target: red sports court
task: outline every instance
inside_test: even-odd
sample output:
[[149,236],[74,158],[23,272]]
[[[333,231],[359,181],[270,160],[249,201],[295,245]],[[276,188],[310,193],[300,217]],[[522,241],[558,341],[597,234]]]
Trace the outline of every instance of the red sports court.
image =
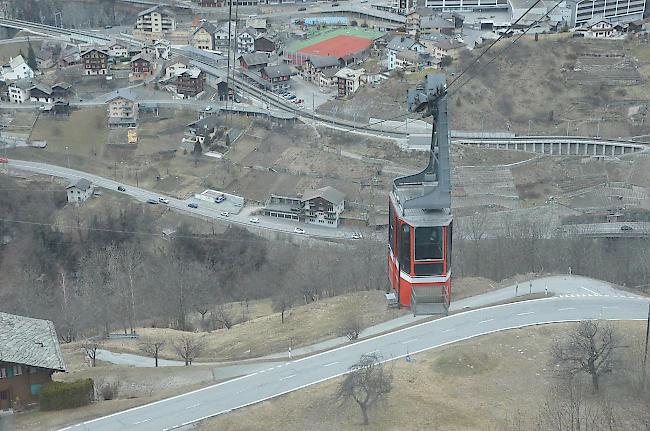
[[372,40],[354,36],[340,35],[332,38],[306,47],[298,50],[299,53],[323,56],[333,56],[337,58],[341,58],[351,54],[357,53],[369,48],[372,44]]

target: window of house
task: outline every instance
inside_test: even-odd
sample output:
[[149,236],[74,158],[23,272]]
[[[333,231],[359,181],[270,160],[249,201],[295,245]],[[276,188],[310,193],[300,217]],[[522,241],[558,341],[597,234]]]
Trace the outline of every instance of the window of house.
[[6,368],[2,367],[0,369],[0,379],[5,378],[7,378],[7,375]]

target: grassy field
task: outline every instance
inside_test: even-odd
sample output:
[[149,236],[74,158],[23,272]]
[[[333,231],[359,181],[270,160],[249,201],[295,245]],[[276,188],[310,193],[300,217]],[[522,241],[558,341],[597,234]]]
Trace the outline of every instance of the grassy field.
[[[338,431],[365,429],[376,431],[406,430],[413,431],[423,430],[458,431],[498,430],[519,412],[530,420],[537,415],[546,398],[553,379],[549,365],[549,349],[554,338],[564,336],[574,324],[556,324],[512,330],[484,336],[416,355],[413,362],[397,361],[386,365],[394,371],[393,389],[386,402],[370,413],[370,426],[362,427],[360,409],[351,403],[340,405],[333,397],[339,380],[332,380],[209,420],[199,426],[198,431],[291,431],[295,430],[328,431],[334,429]],[[638,322],[625,322],[614,324],[625,336],[625,344],[636,344],[644,335],[645,324]],[[602,385],[616,395],[617,377],[612,377]],[[629,402],[631,407],[642,402],[638,400]],[[529,422],[525,422],[521,430],[528,429]]]

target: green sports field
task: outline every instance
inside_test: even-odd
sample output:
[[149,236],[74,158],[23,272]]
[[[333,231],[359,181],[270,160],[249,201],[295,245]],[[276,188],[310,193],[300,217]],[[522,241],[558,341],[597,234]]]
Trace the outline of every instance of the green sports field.
[[379,31],[360,27],[346,27],[342,28],[338,27],[334,29],[326,29],[319,32],[314,36],[302,41],[295,42],[289,46],[289,51],[298,51],[314,44],[322,42],[334,37],[342,35],[353,36],[374,40],[382,36],[384,33]]

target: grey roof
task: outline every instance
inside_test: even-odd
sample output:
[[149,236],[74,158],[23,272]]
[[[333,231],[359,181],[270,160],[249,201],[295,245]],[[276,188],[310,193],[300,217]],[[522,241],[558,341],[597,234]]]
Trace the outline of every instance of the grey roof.
[[31,88],[32,88],[33,85],[30,79],[21,79],[16,81],[15,81],[11,84],[8,85],[13,85],[23,90],[27,90]]
[[199,120],[192,122],[186,126],[196,129],[198,131],[210,131],[214,129],[218,125],[219,119],[217,115],[211,114]]
[[152,12],[157,11],[162,14],[173,16],[175,16],[175,13],[170,10],[166,8],[163,8],[159,5],[157,5],[142,11],[138,14],[138,16],[142,16],[148,14]]
[[94,47],[92,48],[90,48],[80,53],[81,54],[79,55],[83,57],[84,55],[93,51],[96,51],[103,54],[107,56],[109,55],[106,49]]
[[205,21],[201,23],[201,25],[196,28],[192,35],[195,35],[199,30],[204,29],[205,29],[212,37],[216,31],[217,33],[217,27],[209,21]]
[[263,68],[264,71],[269,78],[275,78],[283,76],[291,76],[291,71],[287,65],[283,64],[281,65],[271,66],[267,66]]
[[437,42],[448,41],[452,38],[450,36],[440,33],[434,33],[430,34],[420,35],[420,41],[428,41]]
[[331,56],[313,56],[308,59],[312,66],[316,68],[325,68],[339,66],[339,61],[337,57]]
[[68,189],[74,187],[78,188],[82,190],[88,190],[92,185],[90,181],[84,178],[79,178],[76,182],[72,183],[65,188]]
[[454,28],[454,24],[451,22],[439,16],[432,15],[424,17],[420,20],[420,28],[443,28],[447,29]]
[[397,36],[388,43],[387,48],[394,51],[404,51],[410,49],[417,42],[411,38],[402,36]]
[[72,86],[72,85],[66,82],[60,82],[53,85],[52,88],[54,88],[58,87],[64,90],[67,90],[71,88]]
[[107,94],[102,98],[105,104],[115,99],[119,98],[123,98],[132,101],[136,101],[137,97],[136,93],[132,90],[128,88],[124,89],[119,89]]
[[434,10],[430,8],[419,6],[421,7],[417,7],[410,12],[407,16],[416,13],[421,16],[429,16],[435,14]]
[[397,52],[396,57],[413,63],[417,63],[424,62],[428,57],[428,55],[421,54],[414,51],[406,50],[407,51]]
[[0,361],[17,363],[24,365],[62,371],[66,370],[63,358],[60,349],[54,325],[51,321],[14,315],[0,312]]
[[249,54],[243,54],[241,57],[248,66],[251,66],[264,64],[268,64],[269,60],[267,54],[261,53],[253,53]]
[[42,83],[37,82],[29,89],[32,90],[36,89],[40,91],[41,91],[46,94],[49,95],[52,93],[52,88],[49,86]]
[[314,190],[306,190],[302,198],[302,202],[307,201],[315,198],[320,197],[334,204],[339,204],[343,202],[345,197],[345,194],[330,186],[327,186],[322,188]]
[[248,34],[254,38],[257,36],[258,32],[255,28],[251,27],[246,27],[240,34],[240,35],[245,33]]
[[141,59],[146,61],[150,63],[154,62],[154,61],[153,57],[149,54],[144,53],[140,53],[132,57],[131,62],[137,61],[137,60]]

